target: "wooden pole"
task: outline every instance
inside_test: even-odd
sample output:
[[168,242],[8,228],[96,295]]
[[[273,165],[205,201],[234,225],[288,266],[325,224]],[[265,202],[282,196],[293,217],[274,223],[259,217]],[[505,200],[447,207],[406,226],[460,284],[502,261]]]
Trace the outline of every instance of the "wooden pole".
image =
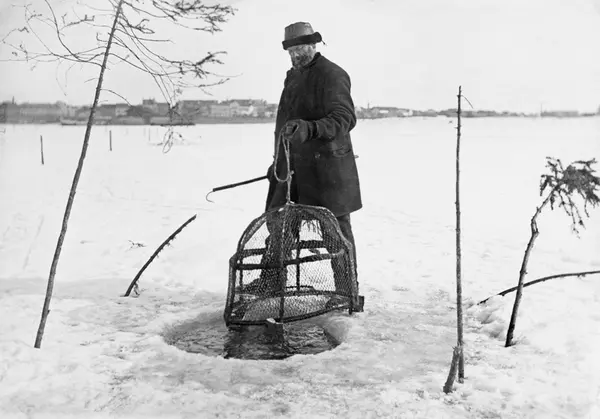
[[458,362],[460,356],[460,352],[458,347],[454,347],[450,370],[447,379],[443,388],[444,393],[448,394],[451,393],[456,375],[456,373]]
[[41,164],[43,165],[45,164],[44,157],[43,141],[43,137],[44,136],[40,135],[40,141],[41,159]]
[[462,277],[461,254],[461,220],[460,197],[460,151],[461,129],[461,109],[462,87],[459,85],[457,116],[457,134],[456,157],[456,247],[456,279],[457,301],[457,333],[458,343],[457,347],[458,351],[458,380],[461,384],[464,380],[464,364],[463,341],[463,323],[462,300]]
[[112,130],[110,130],[109,133],[109,148],[112,153]]

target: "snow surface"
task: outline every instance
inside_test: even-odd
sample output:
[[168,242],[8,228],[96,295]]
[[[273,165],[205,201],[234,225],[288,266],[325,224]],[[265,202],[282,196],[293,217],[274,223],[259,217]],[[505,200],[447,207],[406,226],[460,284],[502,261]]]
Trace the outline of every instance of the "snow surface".
[[[364,314],[331,314],[314,319],[342,344],[328,352],[270,361],[239,360],[187,353],[165,343],[163,336],[178,325],[191,321],[210,327],[221,323],[226,291],[228,263],[243,229],[264,210],[265,182],[211,194],[212,204],[205,200],[206,193],[214,187],[262,175],[271,161],[272,125],[210,125],[181,128],[185,138],[165,154],[159,144],[163,127],[95,127],[58,269],[54,296],[41,350],[33,349],[50,265],[83,136],[84,127],[36,126],[5,126],[0,132],[0,414],[2,418],[60,417],[122,417],[479,418],[600,418],[600,277],[556,279],[525,289],[516,330],[517,346],[502,347],[515,293],[480,306],[474,303],[516,284],[522,255],[529,236],[529,219],[540,201],[538,183],[548,154],[568,161],[600,156],[600,119],[464,119],[462,152],[463,272],[465,303],[466,380],[449,396],[442,392],[456,338],[454,196],[455,132],[453,119],[417,119],[360,121],[354,134],[365,207],[353,215],[361,292],[367,298]],[[543,213],[539,223],[540,235],[530,261],[528,279],[563,272],[600,269],[600,212],[594,210],[579,238],[570,233],[568,217],[558,211]],[[143,274],[139,298],[121,297],[139,268],[169,234],[196,212],[198,216]],[[40,134],[44,142],[45,166],[40,164]],[[109,129],[113,134],[113,152],[108,151]]]

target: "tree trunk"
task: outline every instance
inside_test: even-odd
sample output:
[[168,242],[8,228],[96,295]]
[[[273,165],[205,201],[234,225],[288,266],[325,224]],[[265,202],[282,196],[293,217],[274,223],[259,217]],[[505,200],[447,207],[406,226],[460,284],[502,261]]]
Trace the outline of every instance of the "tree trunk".
[[51,265],[45,298],[42,312],[41,319],[37,333],[34,348],[40,348],[48,315],[50,311],[49,307],[51,301],[57,267],[66,233],[69,219],[87,151],[92,127],[99,98],[102,88],[103,79],[114,35],[121,12],[124,0],[120,0],[117,6],[114,19],[107,43],[102,65],[100,69],[98,81],[93,102],[88,120],[79,162],[75,172],[66,207],[55,251]]
[[519,277],[514,304],[507,333],[505,344],[505,348],[513,345],[513,338],[517,315],[522,296],[524,281],[527,271],[527,267],[531,251],[534,245],[536,239],[539,234],[539,231],[537,227],[537,218],[543,209],[550,200],[555,190],[552,190],[532,217],[530,224],[531,230],[531,236],[525,251],[520,270]]

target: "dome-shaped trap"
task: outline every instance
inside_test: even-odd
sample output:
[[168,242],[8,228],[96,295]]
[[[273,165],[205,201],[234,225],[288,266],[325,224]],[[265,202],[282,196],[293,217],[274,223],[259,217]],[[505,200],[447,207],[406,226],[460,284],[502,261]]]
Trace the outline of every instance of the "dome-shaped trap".
[[332,311],[346,309],[351,313],[362,310],[364,299],[359,296],[352,245],[343,235],[334,214],[326,208],[288,202],[282,207],[268,211],[252,221],[240,238],[236,252],[229,260],[229,283],[224,318],[227,326],[259,325],[290,322],[306,319]]

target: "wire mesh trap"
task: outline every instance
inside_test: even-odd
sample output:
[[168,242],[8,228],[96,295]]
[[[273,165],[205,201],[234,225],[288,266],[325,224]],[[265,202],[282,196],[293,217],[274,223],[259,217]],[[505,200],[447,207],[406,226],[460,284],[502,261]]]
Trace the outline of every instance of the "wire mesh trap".
[[284,206],[266,212],[251,222],[239,240],[236,253],[229,259],[229,283],[224,318],[227,326],[269,325],[274,322],[285,323],[311,318],[335,310],[348,310],[350,314],[361,310],[365,299],[359,295],[352,244],[344,237],[335,216],[327,208],[296,204],[288,201]]

